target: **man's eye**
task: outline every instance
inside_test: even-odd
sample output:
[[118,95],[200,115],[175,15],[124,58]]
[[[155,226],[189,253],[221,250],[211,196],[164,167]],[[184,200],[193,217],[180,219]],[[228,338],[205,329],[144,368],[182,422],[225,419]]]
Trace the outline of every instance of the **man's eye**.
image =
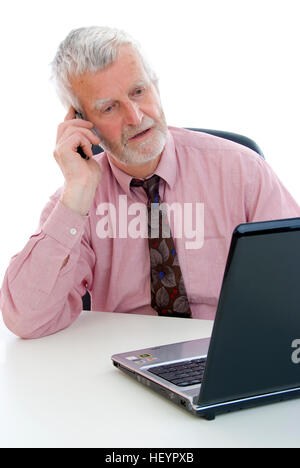
[[139,88],[135,90],[135,95],[139,95],[138,96],[143,94],[144,90],[144,88]]
[[113,107],[113,105],[109,106],[104,109],[104,113],[108,113],[112,111]]

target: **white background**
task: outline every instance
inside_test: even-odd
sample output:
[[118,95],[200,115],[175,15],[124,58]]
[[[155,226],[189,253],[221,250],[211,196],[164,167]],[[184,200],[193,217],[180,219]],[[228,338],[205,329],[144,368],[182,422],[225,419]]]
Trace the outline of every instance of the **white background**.
[[0,198],[1,202],[0,259],[0,281],[3,276],[11,256],[21,250],[37,226],[40,214],[49,197],[63,182],[63,177],[52,155],[55,143],[57,124],[64,119],[65,111],[59,102],[49,80],[51,63],[60,41],[74,28],[93,25],[107,25],[125,29],[138,39],[159,76],[162,101],[169,125],[202,127],[232,131],[246,135],[255,140],[265,153],[266,159],[295,198],[300,203],[298,128],[299,116],[299,51],[300,37],[298,0],[127,0],[64,0],[58,1],[12,0],[1,3],[0,20],[1,67],[1,141]]

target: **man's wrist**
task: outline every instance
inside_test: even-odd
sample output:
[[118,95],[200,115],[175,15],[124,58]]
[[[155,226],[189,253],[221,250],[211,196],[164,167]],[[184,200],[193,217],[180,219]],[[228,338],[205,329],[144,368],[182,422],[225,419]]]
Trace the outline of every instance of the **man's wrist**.
[[81,187],[77,186],[73,187],[69,186],[66,186],[64,191],[61,197],[61,202],[66,206],[75,212],[83,216],[87,216],[89,212],[90,207],[94,197],[94,193],[87,187]]

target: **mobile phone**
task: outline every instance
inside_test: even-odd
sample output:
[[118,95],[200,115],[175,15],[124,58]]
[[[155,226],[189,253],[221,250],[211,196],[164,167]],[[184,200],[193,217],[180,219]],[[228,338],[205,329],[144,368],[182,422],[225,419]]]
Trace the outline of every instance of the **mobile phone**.
[[[89,160],[89,156],[87,156],[84,152],[82,147],[80,146],[78,146],[76,150],[76,151],[83,159],[88,160]],[[75,110],[75,118],[80,119],[86,120],[85,119],[83,115],[83,114]]]

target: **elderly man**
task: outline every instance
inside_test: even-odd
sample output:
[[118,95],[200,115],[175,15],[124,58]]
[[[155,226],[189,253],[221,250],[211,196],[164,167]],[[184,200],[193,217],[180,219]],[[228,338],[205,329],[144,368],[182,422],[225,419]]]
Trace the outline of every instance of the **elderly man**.
[[[143,57],[136,42],[124,32],[108,28],[92,27],[73,30],[61,44],[52,65],[59,96],[68,109],[64,122],[59,125],[54,156],[65,177],[65,184],[53,195],[41,214],[39,227],[20,253],[13,257],[7,270],[1,292],[1,306],[4,320],[9,329],[21,337],[34,338],[54,333],[70,325],[82,311],[82,295],[88,290],[91,294],[93,310],[213,319],[215,313],[232,231],[238,223],[300,216],[300,209],[265,161],[252,151],[238,144],[205,134],[167,126],[160,99],[156,76]],[[93,157],[92,145],[100,145],[106,151]]]

